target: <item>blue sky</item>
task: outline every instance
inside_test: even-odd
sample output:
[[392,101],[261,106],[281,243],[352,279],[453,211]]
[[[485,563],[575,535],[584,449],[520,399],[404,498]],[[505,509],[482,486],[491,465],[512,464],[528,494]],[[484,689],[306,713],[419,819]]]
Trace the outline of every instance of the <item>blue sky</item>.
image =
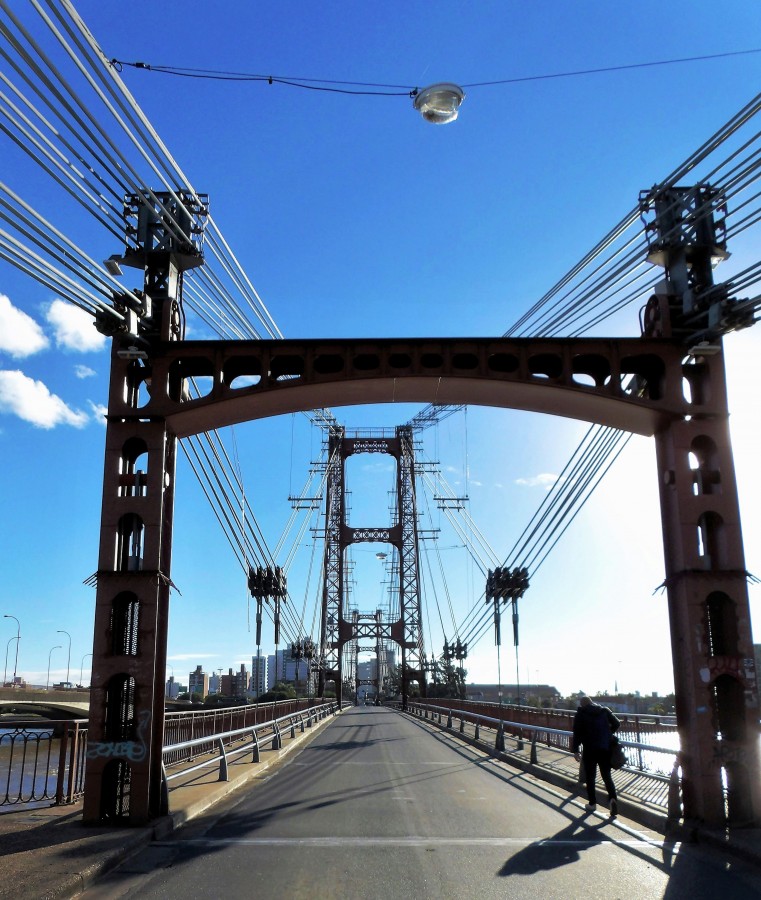
[[[636,203],[638,192],[661,179],[757,93],[761,55],[470,89],[456,124],[430,127],[415,114],[407,97],[360,97],[301,90],[275,84],[202,81],[127,69],[122,77],[197,190],[209,192],[213,216],[286,337],[500,335]],[[462,84],[752,49],[761,31],[761,6],[744,2],[688,2],[657,3],[617,4],[598,2],[361,3],[230,2],[214,5],[188,0],[179,14],[140,0],[129,7],[79,0],[77,8],[108,57],[153,64],[406,85],[452,80]],[[0,261],[0,447],[4,513],[0,527],[1,610],[21,620],[20,672],[35,684],[64,677],[70,631],[72,681],[89,670],[95,592],[82,583],[96,566],[109,349],[86,318],[19,271]],[[562,690],[671,690],[672,682],[665,595],[652,593],[664,578],[654,453],[651,440],[636,437],[535,578],[521,608],[521,680],[550,682]],[[547,478],[561,471],[587,425],[526,413],[470,408],[424,433],[425,448],[457,491],[468,492],[471,516],[499,554],[507,552],[541,501]],[[173,597],[168,657],[177,679],[200,663],[209,670],[239,665],[254,653],[243,576],[184,459],[179,468],[172,578],[183,594]],[[234,436],[247,493],[271,547],[276,545],[291,511],[286,498],[301,488],[321,440],[302,415],[237,426]],[[726,339],[733,434],[749,570],[761,575],[758,457],[752,386],[761,339],[753,328]],[[97,261],[122,250],[111,234],[67,207],[2,135],[3,179]],[[355,524],[385,525],[389,467],[363,456],[349,464]],[[462,545],[443,525],[439,546],[453,605],[460,620],[484,588]],[[316,594],[308,532],[289,575],[292,598],[310,626]],[[386,406],[335,410],[347,428],[393,427],[407,421],[416,408]],[[355,551],[358,606],[373,609],[382,592],[375,548],[359,547]],[[495,680],[497,655],[487,635],[468,659],[469,680]],[[637,303],[596,332],[613,336],[637,334]],[[735,244],[727,272],[758,258],[758,243]],[[516,659],[507,640],[502,649],[502,680],[512,680]],[[441,652],[442,636],[434,603],[429,599],[434,651]],[[15,633],[15,622],[0,618],[0,656]],[[751,593],[756,632],[761,631],[761,593]],[[203,323],[190,321],[192,337],[206,337]],[[271,631],[265,630],[264,652],[272,652]]]

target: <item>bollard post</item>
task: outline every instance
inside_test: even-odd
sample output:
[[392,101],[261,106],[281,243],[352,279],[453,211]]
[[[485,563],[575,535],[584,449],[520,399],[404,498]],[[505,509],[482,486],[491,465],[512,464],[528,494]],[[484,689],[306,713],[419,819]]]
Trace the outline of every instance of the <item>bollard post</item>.
[[305,718],[301,717],[300,722],[300,729],[301,733],[304,733],[305,729],[304,719]]
[[291,722],[291,731],[290,738],[293,740],[296,736],[295,724],[292,719]]
[[281,749],[282,745],[281,737],[279,727],[276,721],[273,724],[273,733],[272,750],[276,751]]
[[441,724],[442,718],[441,713],[442,712],[438,711],[438,724]]
[[447,723],[446,725],[447,729],[452,729],[453,725],[452,717],[452,713],[451,708],[448,713]]
[[669,782],[667,808],[667,818],[670,820],[677,820],[681,818],[682,813],[680,791],[679,764],[679,756],[677,755],[670,775]]
[[505,746],[504,731],[502,722],[500,722],[497,732],[496,739],[495,748],[497,751],[504,752],[505,750]]
[[460,716],[460,726],[459,730],[461,734],[465,732],[465,723],[464,716]]
[[537,764],[538,760],[537,753],[537,732],[533,732],[532,735],[530,757],[530,762],[533,764]]
[[254,726],[252,729],[252,763],[256,763],[260,762],[260,749],[257,730]]
[[161,770],[160,808],[160,813],[163,817],[169,814],[169,798],[168,783],[165,765],[162,761]]
[[519,728],[516,744],[516,750],[521,752],[524,748],[523,735],[523,730]]
[[218,740],[218,746],[220,757],[219,781],[229,781],[227,759],[223,741],[220,737]]
[[480,740],[480,723],[477,722],[475,726],[475,733],[474,737],[476,741]]

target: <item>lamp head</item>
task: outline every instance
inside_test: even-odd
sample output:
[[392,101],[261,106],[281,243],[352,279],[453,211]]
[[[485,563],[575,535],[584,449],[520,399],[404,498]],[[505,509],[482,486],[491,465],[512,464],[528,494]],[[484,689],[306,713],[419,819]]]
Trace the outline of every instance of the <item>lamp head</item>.
[[433,124],[444,124],[455,120],[458,116],[459,108],[465,97],[464,91],[458,86],[452,83],[443,82],[431,85],[413,94],[413,105],[421,114],[425,120]]

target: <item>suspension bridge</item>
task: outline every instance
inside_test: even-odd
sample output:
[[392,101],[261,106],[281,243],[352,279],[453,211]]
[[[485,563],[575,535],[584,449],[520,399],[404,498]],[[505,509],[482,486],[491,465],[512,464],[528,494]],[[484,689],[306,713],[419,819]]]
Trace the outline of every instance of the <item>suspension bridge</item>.
[[[675,169],[642,193],[631,210],[565,275],[503,334],[492,336],[290,340],[281,332],[210,211],[209,197],[194,187],[72,4],[33,0],[22,17],[1,2],[3,54],[8,66],[0,99],[4,141],[38,171],[62,204],[55,222],[24,198],[22,185],[0,184],[0,258],[86,313],[111,346],[100,549],[90,584],[96,588],[92,683],[84,819],[89,823],[142,825],[166,813],[164,685],[172,578],[171,559],[177,454],[184,455],[224,532],[255,607],[258,646],[265,614],[272,620],[276,647],[283,636],[307,661],[318,696],[330,690],[339,704],[358,683],[357,662],[362,651],[376,655],[375,690],[381,691],[392,649],[399,653],[403,710],[413,689],[424,698],[431,678],[500,628],[503,611],[512,613],[517,643],[518,604],[537,572],[634,433],[655,439],[676,694],[684,816],[713,824],[758,824],[761,817],[757,689],[739,508],[729,436],[723,343],[726,333],[753,325],[760,303],[761,259],[717,282],[713,269],[740,235],[757,228],[761,217],[758,97],[754,98]],[[588,422],[590,428],[512,548],[496,551],[469,516],[466,504],[416,442],[419,433],[472,404],[561,415]],[[320,434],[321,452],[302,491],[291,498],[294,549],[310,526],[321,535],[322,562],[311,630],[287,581],[293,558],[286,536],[272,548],[245,490],[236,454],[225,446],[221,428],[285,413],[303,414]],[[468,613],[444,625],[444,603],[435,602],[445,636],[443,651],[425,643],[420,513],[426,491],[466,544],[484,588]],[[359,453],[391,458],[395,472],[389,521],[349,523],[345,463]],[[364,610],[353,597],[347,553],[362,542],[376,547],[390,587],[382,609]],[[400,402],[424,405],[411,419],[386,432],[347,430],[332,407]],[[113,237],[115,252],[103,264],[66,234],[64,204]],[[637,337],[591,337],[603,323],[641,306]],[[376,739],[355,722],[357,745]],[[192,338],[193,323],[200,323],[213,339]]]

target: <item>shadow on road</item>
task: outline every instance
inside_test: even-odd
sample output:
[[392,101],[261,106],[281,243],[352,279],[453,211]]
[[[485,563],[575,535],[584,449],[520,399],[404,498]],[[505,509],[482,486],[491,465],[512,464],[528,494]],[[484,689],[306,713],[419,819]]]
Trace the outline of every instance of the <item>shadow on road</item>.
[[578,820],[569,824],[554,835],[534,842],[518,852],[508,859],[498,873],[500,876],[529,875],[578,862],[580,858],[580,851],[601,843],[606,839],[599,831],[600,825],[590,825],[584,820]]

